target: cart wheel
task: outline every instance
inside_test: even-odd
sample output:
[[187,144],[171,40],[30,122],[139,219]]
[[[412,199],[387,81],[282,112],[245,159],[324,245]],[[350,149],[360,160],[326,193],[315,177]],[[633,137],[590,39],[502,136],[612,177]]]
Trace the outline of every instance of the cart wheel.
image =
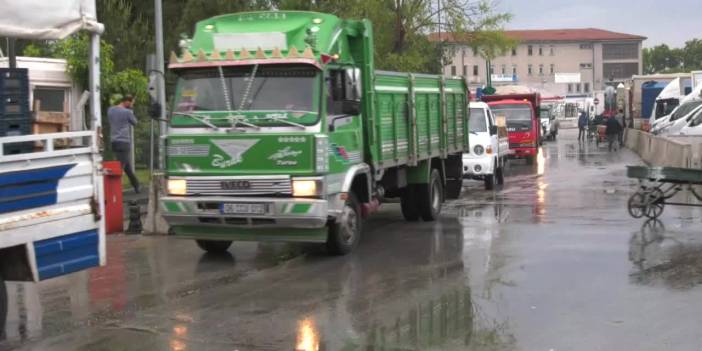
[[644,196],[641,192],[637,192],[632,195],[628,201],[628,211],[630,215],[634,218],[640,218],[644,215],[646,208],[645,200]]
[[663,192],[659,188],[655,188],[647,193],[646,205],[645,213],[646,217],[653,219],[658,218],[662,214],[664,207],[664,200],[665,200]]

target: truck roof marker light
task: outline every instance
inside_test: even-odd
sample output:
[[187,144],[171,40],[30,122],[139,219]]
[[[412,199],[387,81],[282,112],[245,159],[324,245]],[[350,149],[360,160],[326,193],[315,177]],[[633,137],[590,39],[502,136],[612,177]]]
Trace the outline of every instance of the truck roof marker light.
[[242,48],[242,49],[239,54],[239,58],[242,59],[250,59],[251,57],[250,53],[249,52],[246,48]]
[[255,58],[258,59],[263,59],[267,58],[262,48],[260,47],[259,46],[255,54]]
[[335,61],[339,59],[339,55],[337,54],[332,55],[326,54],[321,54],[320,57],[321,62],[326,65],[328,63],[331,61]]
[[314,54],[311,47],[309,46],[307,47],[306,47],[302,55],[303,58],[310,59],[314,59]]
[[197,55],[197,61],[200,62],[206,62],[207,60],[207,56],[203,49],[199,49]]
[[174,51],[171,51],[169,61],[169,63],[179,63],[178,57]]
[[277,47],[275,47],[272,51],[271,57],[273,58],[277,58],[278,59],[282,58],[282,54],[280,49]]
[[226,52],[225,57],[227,61],[234,61],[235,59],[235,55],[233,50],[232,49],[228,49]]
[[299,58],[299,53],[296,47],[293,46],[289,51],[288,54],[288,58]]
[[193,57],[189,50],[184,50],[184,52],[182,56],[182,62],[191,62],[193,61]]
[[210,56],[210,59],[213,60],[221,60],[220,50],[219,52],[219,50],[215,48],[212,52]]

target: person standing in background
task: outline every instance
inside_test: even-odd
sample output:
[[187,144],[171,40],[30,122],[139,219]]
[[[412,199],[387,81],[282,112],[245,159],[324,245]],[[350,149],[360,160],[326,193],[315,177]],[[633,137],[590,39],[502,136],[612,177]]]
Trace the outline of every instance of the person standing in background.
[[579,131],[578,140],[580,141],[584,141],[587,133],[588,123],[589,118],[584,110],[580,110],[580,115],[578,121],[578,125]]
[[615,119],[620,123],[621,129],[618,137],[620,146],[621,148],[623,145],[623,138],[624,128],[626,128],[626,124],[623,109],[619,109],[617,114],[615,115]]
[[123,97],[118,105],[110,107],[107,112],[110,128],[110,137],[112,149],[118,161],[120,161],[124,171],[127,175],[133,188],[136,193],[140,193],[140,186],[138,180],[133,171],[130,159],[131,149],[133,145],[131,127],[137,125],[137,120],[133,112],[134,99],[130,94]]

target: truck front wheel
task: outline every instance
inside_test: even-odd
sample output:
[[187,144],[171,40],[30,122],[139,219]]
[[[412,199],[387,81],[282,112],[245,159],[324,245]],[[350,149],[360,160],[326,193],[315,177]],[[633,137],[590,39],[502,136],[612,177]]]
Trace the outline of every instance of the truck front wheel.
[[196,240],[197,245],[203,250],[209,253],[219,254],[226,252],[231,245],[232,241],[226,241],[204,240]]
[[424,221],[433,221],[437,219],[440,213],[444,199],[443,198],[444,193],[442,180],[438,170],[434,168],[431,172],[429,184],[421,184],[417,185],[417,191],[416,191],[420,214]]
[[416,185],[412,184],[408,184],[402,191],[401,198],[401,210],[404,217],[406,221],[417,221],[420,217],[418,205],[417,200],[417,192]]
[[326,245],[329,252],[335,255],[344,255],[350,253],[358,244],[360,240],[362,224],[361,216],[360,205],[356,197],[353,193],[348,193],[348,196],[337,220],[329,224],[328,235]]

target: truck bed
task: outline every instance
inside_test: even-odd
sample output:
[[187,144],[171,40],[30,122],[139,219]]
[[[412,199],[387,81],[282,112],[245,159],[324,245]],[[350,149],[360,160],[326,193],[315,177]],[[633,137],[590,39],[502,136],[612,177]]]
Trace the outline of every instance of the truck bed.
[[370,128],[368,140],[372,161],[376,167],[390,167],[400,165],[415,165],[420,161],[436,157],[445,157],[450,154],[460,153],[468,148],[467,122],[468,118],[467,99],[467,86],[464,80],[432,75],[377,71],[375,75],[373,100],[375,109],[367,118],[366,128]]

